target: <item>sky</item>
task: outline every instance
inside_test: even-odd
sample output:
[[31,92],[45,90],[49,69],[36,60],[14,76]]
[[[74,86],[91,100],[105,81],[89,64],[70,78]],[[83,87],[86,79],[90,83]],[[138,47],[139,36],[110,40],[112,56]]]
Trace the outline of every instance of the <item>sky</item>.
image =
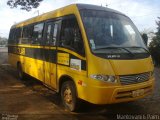
[[42,14],[59,8],[74,3],[81,3],[92,4],[106,7],[106,5],[107,4],[108,5],[107,7],[113,9],[117,10],[121,12],[130,17],[139,30],[140,32],[147,31],[156,31],[156,25],[155,21],[159,19],[157,19],[158,15],[160,18],[160,0],[43,0],[38,8],[34,9],[33,9],[29,12],[22,10],[21,10],[18,8],[11,9],[6,3],[7,3],[7,0],[0,0],[0,36],[3,37],[7,37],[8,39],[10,27],[14,24],[29,18],[31,18],[38,15],[38,10],[40,14]]

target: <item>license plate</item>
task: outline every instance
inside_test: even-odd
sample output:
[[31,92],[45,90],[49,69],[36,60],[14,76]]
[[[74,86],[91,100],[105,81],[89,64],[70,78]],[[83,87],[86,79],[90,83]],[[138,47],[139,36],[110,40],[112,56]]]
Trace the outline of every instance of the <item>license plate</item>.
[[132,91],[132,97],[136,97],[140,96],[144,94],[144,89],[140,89],[138,90]]

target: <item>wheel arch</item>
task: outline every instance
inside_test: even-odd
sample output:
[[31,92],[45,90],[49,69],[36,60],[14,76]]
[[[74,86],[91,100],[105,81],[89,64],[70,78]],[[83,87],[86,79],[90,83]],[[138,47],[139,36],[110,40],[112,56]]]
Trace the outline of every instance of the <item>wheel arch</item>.
[[77,97],[78,97],[77,88],[76,84],[74,80],[71,76],[67,75],[62,75],[59,79],[58,85],[58,89],[57,92],[60,93],[61,91],[62,84],[67,81],[72,81],[73,82],[75,86],[76,92]]

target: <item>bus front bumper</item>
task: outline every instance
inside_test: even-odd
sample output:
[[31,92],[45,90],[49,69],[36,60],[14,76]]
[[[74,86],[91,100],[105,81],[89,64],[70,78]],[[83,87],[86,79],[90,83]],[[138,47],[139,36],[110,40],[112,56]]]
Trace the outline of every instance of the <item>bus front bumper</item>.
[[149,80],[149,81],[141,83],[129,85],[112,86],[110,87],[92,86],[92,88],[90,85],[90,89],[87,93],[87,98],[86,100],[91,103],[96,104],[110,104],[123,102],[134,101],[134,100],[142,98],[152,93],[153,92],[154,84],[154,78],[153,78]]

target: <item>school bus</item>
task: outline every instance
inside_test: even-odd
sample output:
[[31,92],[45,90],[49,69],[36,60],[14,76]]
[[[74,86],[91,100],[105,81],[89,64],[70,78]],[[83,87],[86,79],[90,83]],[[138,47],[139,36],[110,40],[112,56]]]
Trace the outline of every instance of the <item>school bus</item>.
[[24,79],[26,73],[27,74],[41,81],[46,85],[60,94],[64,107],[71,111],[75,111],[79,105],[79,101],[82,100],[95,104],[109,104],[132,101],[142,98],[152,93],[154,86],[153,66],[151,57],[146,46],[133,22],[125,15],[120,12],[107,8],[95,5],[79,4],[73,4],[68,6],[58,9],[13,25],[10,30],[8,50],[9,52],[9,63],[13,66],[17,68],[18,74],[20,79]]

